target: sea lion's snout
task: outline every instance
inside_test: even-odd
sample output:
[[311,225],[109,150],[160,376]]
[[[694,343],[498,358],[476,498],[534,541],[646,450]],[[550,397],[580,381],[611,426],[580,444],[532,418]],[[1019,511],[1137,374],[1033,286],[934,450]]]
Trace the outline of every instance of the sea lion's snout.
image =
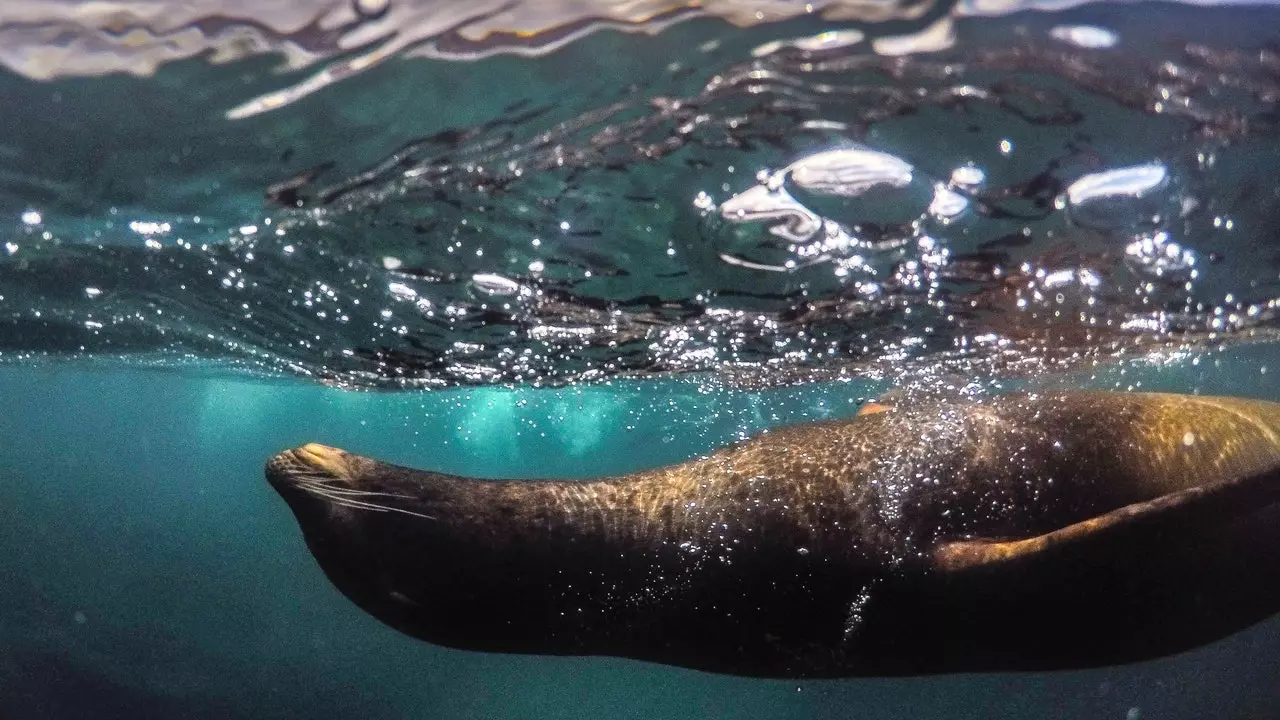
[[278,488],[296,485],[301,482],[330,481],[351,481],[356,475],[351,463],[355,458],[345,451],[316,443],[309,443],[301,447],[281,452],[269,460],[266,466],[266,475],[269,482]]

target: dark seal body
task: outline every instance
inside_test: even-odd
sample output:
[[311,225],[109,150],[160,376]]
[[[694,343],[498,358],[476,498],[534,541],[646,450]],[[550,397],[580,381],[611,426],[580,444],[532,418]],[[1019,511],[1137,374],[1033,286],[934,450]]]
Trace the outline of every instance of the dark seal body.
[[1249,400],[1154,394],[1072,392],[1013,395],[885,408],[850,419],[779,428],[683,464],[595,481],[508,481],[471,479],[398,467],[316,444],[281,453],[267,464],[267,477],[293,509],[314,557],[334,584],[359,606],[398,630],[433,643],[481,651],[622,656],[718,672],[772,677],[816,677],[1081,668],[1137,661],[1178,652],[1224,637],[1280,610],[1280,404]]

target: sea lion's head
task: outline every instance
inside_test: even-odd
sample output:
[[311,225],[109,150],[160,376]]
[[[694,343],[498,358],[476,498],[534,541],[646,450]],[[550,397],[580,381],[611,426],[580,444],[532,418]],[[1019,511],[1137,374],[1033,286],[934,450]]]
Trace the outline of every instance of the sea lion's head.
[[326,512],[361,504],[360,498],[370,491],[361,487],[366,479],[373,461],[351,454],[339,449],[315,443],[310,443],[297,448],[281,452],[270,459],[265,468],[266,479],[289,504],[302,523],[311,513]]
[[401,468],[313,442],[276,455],[264,467],[267,480],[293,510],[308,547],[325,573],[340,591],[362,607],[397,628],[405,625],[400,612],[415,603],[407,599],[404,568],[398,566],[407,559],[403,553],[389,552],[397,547],[394,536],[405,531],[400,521],[412,525],[434,522],[434,517],[422,511],[423,490]]
[[355,523],[365,517],[383,515],[435,520],[428,510],[438,490],[433,482],[448,477],[440,474],[419,472],[316,443],[310,443],[297,448],[281,452],[268,461],[265,471],[268,481],[289,504],[305,531],[309,524],[323,520],[331,524]]

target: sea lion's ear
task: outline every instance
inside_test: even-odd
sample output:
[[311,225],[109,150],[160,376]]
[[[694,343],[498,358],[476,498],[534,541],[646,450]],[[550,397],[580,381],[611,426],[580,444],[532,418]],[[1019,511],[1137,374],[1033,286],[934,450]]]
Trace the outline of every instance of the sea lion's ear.
[[1094,547],[1104,550],[1129,537],[1163,533],[1194,533],[1213,526],[1224,524],[1280,501],[1280,468],[1262,473],[1181,490],[1148,501],[1131,504],[1041,535],[1015,540],[992,540],[977,538],[940,543],[934,548],[931,560],[933,569],[948,573],[1000,568],[1049,558],[1065,551],[1078,557]]

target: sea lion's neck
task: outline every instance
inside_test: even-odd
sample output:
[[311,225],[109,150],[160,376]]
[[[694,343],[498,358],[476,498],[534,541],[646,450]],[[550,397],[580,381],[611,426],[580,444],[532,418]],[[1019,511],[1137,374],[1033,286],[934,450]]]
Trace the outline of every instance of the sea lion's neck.
[[[378,590],[356,601],[403,631],[446,645],[493,651],[615,654],[624,648],[640,657],[662,657],[673,634],[694,649],[688,663],[705,668],[743,662],[739,645],[726,653],[715,638],[739,634],[744,623],[768,629],[741,642],[765,644],[792,637],[798,649],[842,629],[850,594],[867,585],[877,571],[859,527],[847,521],[847,504],[833,497],[842,489],[832,478],[818,474],[798,482],[766,471],[736,448],[670,468],[590,481],[499,481],[466,479],[430,473],[403,476],[402,481],[419,484],[422,503],[408,510],[432,518],[367,514],[361,535],[374,547],[403,548],[400,538],[413,536],[413,552],[377,555],[377,578],[360,585]],[[715,614],[726,599],[766,594],[777,603]],[[804,600],[822,620],[776,611]]]

